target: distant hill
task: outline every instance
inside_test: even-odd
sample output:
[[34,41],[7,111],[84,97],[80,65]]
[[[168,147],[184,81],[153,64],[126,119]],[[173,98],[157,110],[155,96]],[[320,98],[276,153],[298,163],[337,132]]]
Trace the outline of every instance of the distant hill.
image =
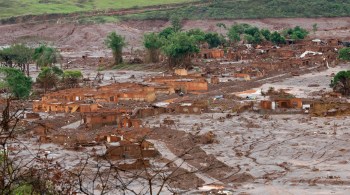
[[123,17],[126,19],[166,19],[173,15],[183,16],[184,18],[191,19],[235,19],[258,18],[284,18],[307,17],[339,17],[350,16],[350,0],[210,0],[206,1],[202,0],[202,2],[207,2],[207,4],[196,6],[189,6],[170,11],[157,11],[147,12],[140,14],[135,14]]
[[134,8],[146,6],[158,5],[176,3],[191,2],[195,0],[0,0],[0,19],[24,15],[38,15],[48,13],[69,13],[89,11],[98,10],[121,9],[126,8]]
[[[350,16],[350,0],[0,0],[0,19],[4,19],[1,23],[13,23],[26,21],[26,17],[16,20],[16,16],[30,15],[57,14],[51,18],[56,19],[62,17],[66,17],[70,18],[72,14],[80,16],[72,18],[74,21],[77,17],[81,23],[96,23],[113,22],[120,19],[125,20],[168,19],[173,15],[181,16],[185,19],[226,19],[269,18],[285,18],[308,17],[339,17]],[[115,13],[110,10],[118,10],[120,9],[131,9],[132,11]],[[157,6],[162,5],[160,9],[143,8],[147,6]],[[41,18],[30,18],[27,20],[45,20],[45,17]],[[97,13],[91,14],[91,11],[100,11]],[[170,6],[166,4],[173,4],[177,6]],[[189,3],[196,2],[193,4]]]

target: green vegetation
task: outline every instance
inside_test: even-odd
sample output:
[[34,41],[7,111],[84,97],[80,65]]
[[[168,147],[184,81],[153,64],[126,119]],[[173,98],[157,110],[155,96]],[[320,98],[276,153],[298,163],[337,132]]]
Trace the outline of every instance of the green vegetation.
[[29,75],[29,68],[28,66],[32,59],[33,53],[33,49],[30,48],[25,45],[21,44],[15,44],[17,45],[12,45],[11,47],[0,50],[0,61],[5,63],[7,65],[5,66],[11,67],[15,65],[16,65],[21,68],[21,69],[24,73],[27,68],[27,75]]
[[132,0],[134,1],[126,0],[117,0],[119,1],[111,0],[48,0],[0,0],[0,8],[1,6],[0,18],[8,18],[13,16],[26,15],[31,14],[36,15],[48,13],[69,13],[86,11],[115,9],[132,8],[173,3],[179,3],[190,2],[193,0],[151,0],[153,1],[145,0]]
[[339,50],[339,59],[347,61],[350,61],[350,48],[348,47],[344,48],[343,48]]
[[162,42],[161,38],[158,34],[154,33],[144,34],[144,45],[148,52],[149,60],[151,62],[155,63],[159,61],[160,48],[161,48],[163,43]]
[[332,80],[331,82],[331,86],[332,86],[336,85],[339,81],[344,83],[347,79],[350,79],[350,71],[342,71],[338,72]]
[[350,16],[350,1],[340,0],[311,0],[307,1],[303,0],[295,0],[291,1],[281,0],[223,0],[218,1],[210,1],[210,5],[194,6],[189,6],[170,11],[152,11],[139,14],[130,15],[121,17],[125,19],[169,19],[171,15],[180,15],[186,19],[228,19],[251,18],[268,18],[285,17],[289,18],[296,17],[331,17]]
[[287,41],[285,39],[281,34],[277,32],[273,32],[270,36],[270,41],[274,43],[275,44],[283,44]]
[[79,70],[65,70],[63,74],[64,83],[65,87],[69,88],[73,88],[78,86],[80,79],[84,78],[83,77],[83,75],[81,71]]
[[49,47],[45,45],[41,45],[41,46],[35,49],[34,52],[33,58],[36,62],[37,66],[42,67],[48,66],[52,66],[55,63],[57,63],[60,56],[58,52],[55,48]]
[[108,48],[112,49],[112,51],[114,59],[114,65],[116,65],[123,62],[122,55],[122,50],[125,45],[126,45],[125,38],[120,35],[116,34],[116,32],[111,32],[113,33],[108,34],[107,39],[106,37],[105,43]]
[[83,76],[81,72],[82,71],[76,70],[66,70],[65,72],[64,70],[63,76],[65,79],[70,78],[74,78],[79,79],[77,78],[82,78]]
[[30,91],[32,86],[32,82],[31,78],[26,76],[24,73],[19,70],[14,68],[3,67],[1,68],[0,69],[0,73],[1,73],[5,76],[3,82],[2,87],[7,87],[4,89],[6,89],[10,92],[13,97],[21,99],[27,98],[30,94]]
[[[275,44],[284,44],[285,42],[285,37],[276,31],[272,33],[267,29],[260,29],[256,27],[252,26],[248,24],[235,24],[229,28],[227,35],[231,43],[235,44],[241,40],[241,36],[243,35],[244,39],[247,43],[254,44],[259,44],[264,41],[270,41],[274,43]],[[298,26],[292,29],[288,29],[283,32],[283,34],[289,38],[293,38],[297,40],[302,39],[303,39],[308,35],[308,31]]]
[[63,75],[63,71],[59,68],[55,66],[51,67],[43,67],[36,80],[36,81],[40,86],[40,87],[44,88],[45,92],[44,90],[45,94],[47,90],[53,88],[53,87],[56,88],[58,83],[61,79]]
[[189,29],[191,30],[187,31],[187,35],[190,36],[191,36],[195,39],[198,44],[200,44],[206,41],[205,40],[206,33],[200,29],[196,28],[198,29]]
[[333,87],[333,90],[342,94],[348,96],[350,95],[350,72],[349,70],[347,71],[342,71],[338,72],[332,80],[330,86]]
[[299,40],[303,39],[309,34],[307,30],[304,29],[299,26],[297,26],[294,28],[288,29],[283,32],[284,36],[290,39]]
[[161,48],[163,52],[167,57],[168,55],[169,65],[172,66],[178,66],[187,67],[190,65],[191,61],[191,54],[198,53],[199,49],[197,45],[196,39],[193,37],[184,32],[179,32],[171,34],[165,42],[163,47]]
[[218,45],[222,45],[226,42],[224,37],[223,36],[218,34],[219,33],[210,32],[206,34],[205,33],[204,40],[209,44],[209,48],[214,48],[220,46]]

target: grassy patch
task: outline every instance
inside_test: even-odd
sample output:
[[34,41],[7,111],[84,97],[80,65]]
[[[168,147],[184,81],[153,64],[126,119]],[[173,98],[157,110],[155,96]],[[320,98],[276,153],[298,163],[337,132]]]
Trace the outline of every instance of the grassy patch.
[[180,3],[189,2],[195,0],[131,0],[69,0],[0,0],[0,8],[1,6],[0,18],[6,18],[14,16],[25,15],[31,14],[36,15],[48,13],[70,13],[83,11],[100,10],[117,9],[128,8],[132,8],[156,5],[175,3]]
[[124,19],[135,19],[139,20],[152,19],[167,19],[172,15],[177,15],[189,19],[230,19],[253,18],[265,18],[288,17],[331,17],[350,16],[350,1],[338,0],[294,0],[292,1],[280,0],[222,0],[220,1],[216,1],[204,6],[189,6],[170,11],[154,11],[130,15],[121,17]]

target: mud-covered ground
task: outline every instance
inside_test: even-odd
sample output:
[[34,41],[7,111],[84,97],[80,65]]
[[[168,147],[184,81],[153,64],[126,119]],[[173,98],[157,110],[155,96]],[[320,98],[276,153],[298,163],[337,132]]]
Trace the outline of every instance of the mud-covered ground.
[[[126,37],[128,43],[127,52],[134,51],[138,49],[142,49],[142,40],[144,32],[158,31],[170,25],[168,21],[157,20],[155,21],[131,21],[114,23],[98,24],[83,25],[72,23],[73,22],[64,24],[51,22],[50,23],[44,22],[32,24],[17,24],[0,26],[1,37],[0,38],[0,45],[6,45],[18,42],[37,43],[48,42],[58,47],[62,48],[71,49],[79,54],[85,54],[103,56],[110,55],[103,43],[106,36],[109,32],[114,31]],[[342,18],[319,18],[315,19],[309,18],[290,18],[258,19],[224,20],[207,20],[183,21],[184,29],[199,28],[208,31],[214,31],[225,34],[226,33],[223,29],[219,29],[216,25],[218,23],[224,23],[229,26],[235,23],[248,23],[263,28],[267,28],[273,30],[280,30],[298,25],[308,29],[312,31],[312,25],[316,23],[318,27],[318,31],[315,34],[311,33],[311,37],[324,38],[330,38],[335,37],[347,39],[350,37],[349,33],[350,17],[344,17]]]

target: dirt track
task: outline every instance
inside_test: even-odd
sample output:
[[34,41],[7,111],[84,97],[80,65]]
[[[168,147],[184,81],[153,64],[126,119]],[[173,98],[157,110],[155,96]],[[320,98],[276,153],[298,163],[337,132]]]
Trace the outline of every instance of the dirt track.
[[[44,41],[49,42],[58,47],[65,48],[69,48],[76,52],[85,52],[94,54],[99,50],[106,54],[109,52],[104,52],[106,48],[104,47],[103,43],[106,36],[109,32],[114,31],[126,37],[128,44],[128,52],[132,47],[134,50],[142,47],[142,38],[144,33],[150,31],[158,31],[170,24],[166,21],[156,20],[158,21],[132,21],[117,23],[81,25],[71,23],[67,24],[50,23],[34,24],[22,24],[6,25],[0,26],[0,32],[2,36],[0,38],[0,45],[6,45],[18,42],[33,43],[39,43]],[[350,17],[344,18],[323,18],[311,19],[301,18],[291,19],[287,18],[281,19],[257,19],[235,20],[212,20],[190,21],[184,21],[184,29],[196,28],[200,28],[207,31],[216,31],[222,33],[226,33],[215,25],[220,22],[224,23],[229,26],[235,23],[248,23],[262,28],[266,28],[278,30],[298,25],[311,30],[312,24],[317,23],[319,28],[315,35],[311,33],[311,37],[316,37],[320,38],[331,37],[334,35],[346,39],[350,39]]]

